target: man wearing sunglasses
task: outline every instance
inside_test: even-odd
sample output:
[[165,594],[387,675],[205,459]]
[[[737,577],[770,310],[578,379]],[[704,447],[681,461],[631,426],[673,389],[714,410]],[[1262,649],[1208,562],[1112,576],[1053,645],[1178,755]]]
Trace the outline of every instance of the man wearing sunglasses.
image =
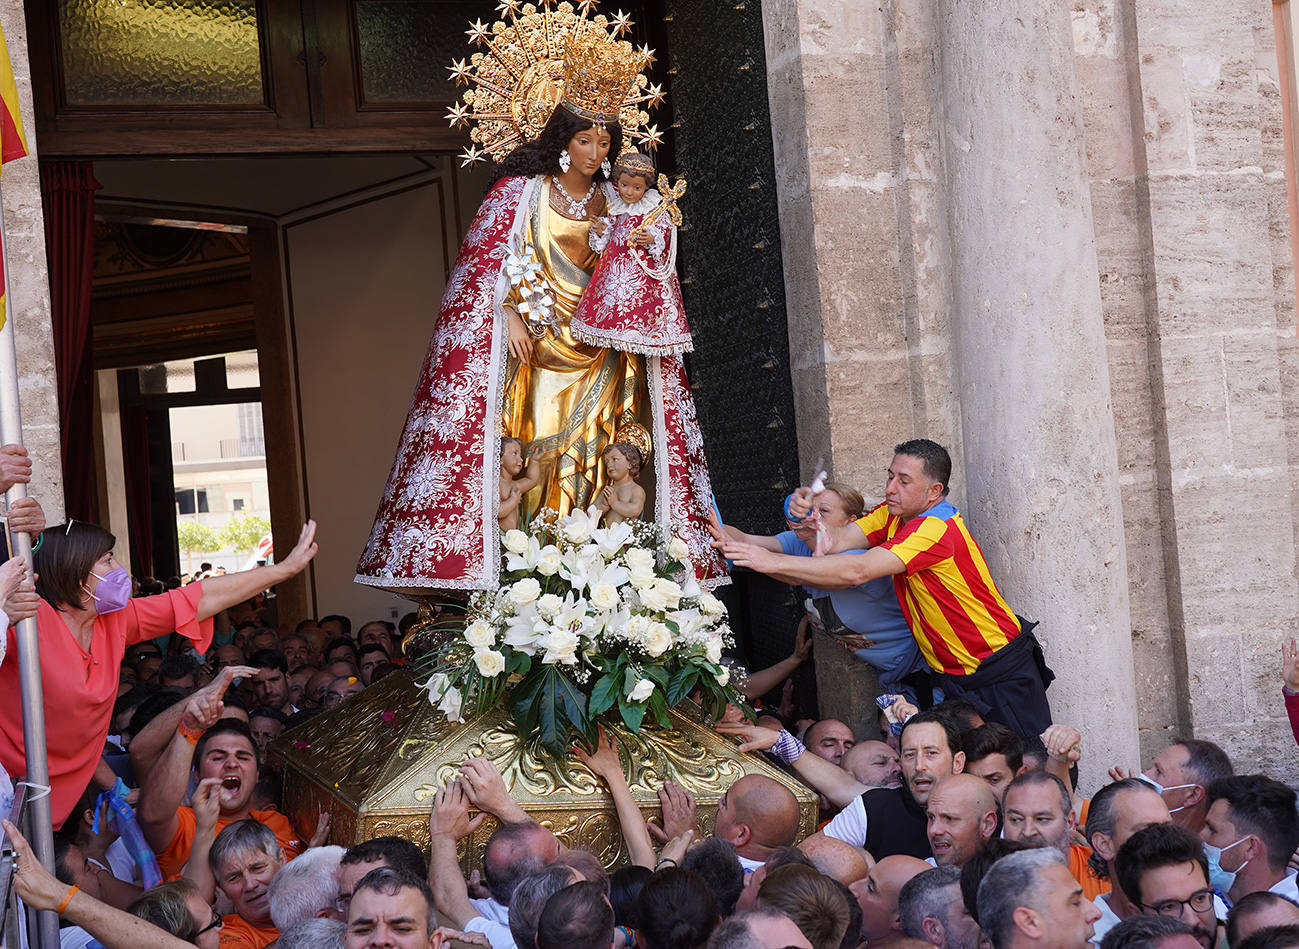
[[1135,833],[1119,850],[1115,861],[1119,885],[1141,914],[1175,917],[1192,927],[1193,934],[1204,949],[1215,949],[1224,944],[1225,926],[1219,918],[1222,908],[1209,882],[1208,865],[1201,839],[1185,828],[1172,824],[1154,824]]

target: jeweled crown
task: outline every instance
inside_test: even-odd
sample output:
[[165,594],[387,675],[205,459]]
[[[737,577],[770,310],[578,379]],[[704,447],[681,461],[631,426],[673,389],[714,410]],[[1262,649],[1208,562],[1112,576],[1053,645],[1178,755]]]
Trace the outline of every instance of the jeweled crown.
[[605,30],[581,20],[569,43],[564,56],[564,86],[562,106],[576,115],[600,124],[617,122],[624,104],[635,87],[638,75],[645,64],[645,56],[628,42],[611,40]]

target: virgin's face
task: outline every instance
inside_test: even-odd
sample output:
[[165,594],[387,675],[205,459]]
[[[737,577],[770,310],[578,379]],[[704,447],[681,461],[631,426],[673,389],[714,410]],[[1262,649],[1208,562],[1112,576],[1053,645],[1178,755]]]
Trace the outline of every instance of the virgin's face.
[[608,131],[599,127],[592,127],[578,132],[568,142],[567,150],[572,160],[571,169],[589,177],[593,176],[603,160],[608,157],[611,144],[611,137]]

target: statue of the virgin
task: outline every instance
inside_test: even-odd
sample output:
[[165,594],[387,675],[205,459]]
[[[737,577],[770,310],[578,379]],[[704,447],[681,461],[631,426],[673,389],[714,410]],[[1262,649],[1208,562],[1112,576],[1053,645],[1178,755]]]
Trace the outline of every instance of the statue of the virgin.
[[478,83],[449,117],[459,123],[478,122],[467,158],[497,157],[492,184],[464,239],[443,296],[432,340],[356,581],[412,595],[442,589],[492,589],[498,585],[501,558],[497,524],[501,438],[518,438],[540,466],[540,478],[521,499],[522,520],[544,507],[564,513],[591,506],[605,486],[601,455],[614,442],[634,442],[648,460],[641,478],[651,499],[645,508],[668,534],[686,541],[699,585],[708,588],[727,581],[724,563],[710,546],[705,521],[713,500],[697,418],[680,354],[650,355],[587,344],[574,337],[568,325],[599,258],[588,239],[592,223],[615,197],[608,183],[610,163],[634,140],[653,145],[658,134],[639,105],[661,101],[662,94],[639,74],[649,55],[610,34],[607,19],[560,7],[516,16],[505,30],[470,35],[492,53],[453,65],[452,74]]

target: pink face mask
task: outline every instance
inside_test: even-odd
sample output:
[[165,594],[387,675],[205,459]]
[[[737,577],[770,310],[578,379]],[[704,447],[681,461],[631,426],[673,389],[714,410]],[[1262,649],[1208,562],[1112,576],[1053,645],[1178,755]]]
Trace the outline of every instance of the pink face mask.
[[120,610],[128,604],[131,595],[132,583],[129,573],[122,567],[118,567],[101,576],[91,573],[99,582],[95,592],[85,591],[94,599],[97,613],[102,615]]

